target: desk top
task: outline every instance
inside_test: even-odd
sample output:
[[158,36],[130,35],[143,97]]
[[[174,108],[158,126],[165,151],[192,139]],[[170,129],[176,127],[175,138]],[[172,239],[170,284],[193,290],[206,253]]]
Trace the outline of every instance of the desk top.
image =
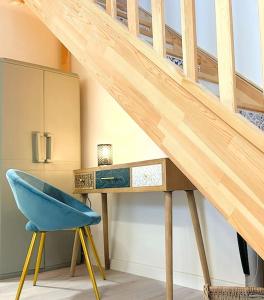
[[170,159],[166,158],[157,159],[123,164],[119,164],[106,166],[102,166],[91,168],[75,170],[74,172],[75,180],[75,184],[74,193],[84,194],[87,193],[110,193],[133,192],[171,191],[180,190],[192,190],[196,189],[184,174],[174,165]]

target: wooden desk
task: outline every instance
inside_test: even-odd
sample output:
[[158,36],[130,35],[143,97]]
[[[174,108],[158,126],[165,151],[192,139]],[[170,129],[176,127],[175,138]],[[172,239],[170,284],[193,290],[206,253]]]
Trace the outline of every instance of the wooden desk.
[[[173,239],[172,206],[172,191],[182,190],[186,191],[197,243],[204,275],[205,283],[210,285],[210,280],[204,247],[197,211],[193,190],[196,189],[192,184],[172,162],[167,158],[158,159],[132,163],[98,167],[74,171],[75,181],[75,187],[74,192],[82,195],[84,203],[86,201],[89,193],[100,193],[102,202],[102,211],[104,250],[105,268],[110,269],[109,243],[108,230],[108,220],[107,193],[148,192],[164,192],[165,214],[165,238],[166,260],[166,300],[173,300],[173,252],[172,243]],[[77,255],[79,248],[78,236],[76,234],[74,245],[74,251],[70,274],[74,275]]]

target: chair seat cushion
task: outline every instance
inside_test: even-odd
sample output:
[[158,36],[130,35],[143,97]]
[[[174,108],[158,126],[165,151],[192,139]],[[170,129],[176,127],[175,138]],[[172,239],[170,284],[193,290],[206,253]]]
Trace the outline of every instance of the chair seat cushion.
[[61,228],[55,227],[57,228],[53,228],[50,226],[47,228],[39,228],[32,222],[31,221],[27,222],[26,226],[25,227],[27,231],[34,232],[38,232],[42,231],[45,232],[52,231],[69,229],[81,227],[86,226],[94,225],[99,224],[101,220],[101,216],[96,213],[97,212],[92,211],[88,211],[86,212],[82,212],[86,217],[87,215],[87,223],[79,223],[77,219],[74,225],[67,228],[67,227],[62,225]]
[[83,213],[89,217],[89,225],[94,225],[99,224],[101,220],[101,216],[99,215],[94,211],[88,211],[90,212],[85,212]]
[[36,232],[40,231],[39,230],[35,224],[33,222],[29,221],[28,223],[27,221],[26,227],[25,225],[26,231]]

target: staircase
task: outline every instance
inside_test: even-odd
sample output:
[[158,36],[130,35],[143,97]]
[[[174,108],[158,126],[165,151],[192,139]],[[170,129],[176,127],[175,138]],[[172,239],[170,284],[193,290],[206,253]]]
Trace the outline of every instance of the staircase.
[[[236,112],[238,108],[243,108],[264,111],[263,92],[241,76],[235,74],[231,14],[231,5],[229,0],[216,0],[218,55],[218,62],[196,46],[195,27],[195,10],[193,0],[182,0],[182,23],[183,33],[181,49],[181,37],[164,25],[164,4],[162,0],[152,0],[152,17],[142,9],[138,10],[138,2],[133,0],[121,1],[106,0],[106,6],[102,1],[98,4],[90,0],[24,0],[33,11],[97,80],[101,83],[123,108],[141,127],[224,216],[229,223],[240,233],[262,258],[264,258],[264,143],[263,133],[252,125]],[[219,77],[220,100],[197,82],[198,78],[218,82]],[[183,57],[184,65],[183,70],[166,59],[166,50],[170,38],[174,45],[168,53],[176,57]],[[144,30],[142,24],[150,29],[146,35],[153,37],[153,46],[140,39],[138,34]],[[116,15],[123,18],[123,22],[118,21]],[[170,32],[165,38],[165,32]],[[128,29],[124,24],[128,22]]]

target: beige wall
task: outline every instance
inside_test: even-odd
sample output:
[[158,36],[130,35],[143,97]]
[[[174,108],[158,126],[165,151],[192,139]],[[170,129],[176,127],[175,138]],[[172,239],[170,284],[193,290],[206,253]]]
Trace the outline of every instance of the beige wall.
[[[112,262],[112,268],[162,280],[165,278],[164,263],[164,214],[162,193],[136,193],[132,194],[110,195],[110,247]],[[113,143],[114,163],[119,163],[164,157],[164,154],[133,121],[114,100],[75,60],[73,66],[73,71],[79,73],[81,79],[82,107],[83,167],[96,166],[97,162],[96,155],[96,144],[101,143]],[[214,284],[223,285],[238,285],[243,283],[243,277],[236,239],[236,234],[223,218],[200,193],[196,192],[197,201],[203,230],[210,268]],[[177,192],[173,194],[174,208],[174,277],[175,283],[185,286],[202,289],[203,284],[202,275],[190,218],[187,206],[187,200],[184,192]],[[102,226],[97,226],[93,228],[101,256],[103,255],[102,234]],[[100,195],[91,195],[94,210],[101,212]]]
[[4,57],[53,67],[59,67],[60,60],[59,43],[58,41],[42,23],[34,16],[33,16],[25,5],[14,4],[10,4],[11,0],[0,0],[0,57]]
[[82,133],[83,131],[82,159],[83,167],[93,166],[97,164],[96,145],[100,143],[113,143],[114,163],[122,163],[164,157],[166,156],[139,127],[128,115],[98,83],[90,77],[80,65],[75,61],[73,61],[73,71],[79,74],[81,78],[82,108]]

